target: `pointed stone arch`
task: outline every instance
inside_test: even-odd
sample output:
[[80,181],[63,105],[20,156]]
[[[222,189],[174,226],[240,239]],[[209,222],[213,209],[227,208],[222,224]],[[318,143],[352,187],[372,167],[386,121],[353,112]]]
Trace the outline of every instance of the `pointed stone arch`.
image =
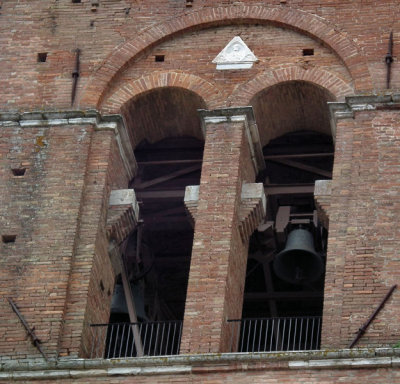
[[98,106],[101,102],[108,87],[117,73],[124,68],[142,51],[177,34],[194,29],[199,29],[217,25],[222,23],[227,24],[239,22],[258,23],[271,23],[295,30],[311,37],[323,43],[336,53],[347,68],[353,80],[355,91],[372,90],[372,83],[366,60],[355,43],[350,39],[334,25],[317,16],[301,10],[293,9],[289,7],[249,6],[220,6],[200,9],[180,15],[144,30],[133,39],[118,45],[97,70],[89,81],[83,92],[80,102],[80,107]]

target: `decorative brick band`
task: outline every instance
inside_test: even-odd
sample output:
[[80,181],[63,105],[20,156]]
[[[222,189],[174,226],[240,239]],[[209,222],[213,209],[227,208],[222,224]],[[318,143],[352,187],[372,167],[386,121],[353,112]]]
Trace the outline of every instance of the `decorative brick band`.
[[2,127],[18,126],[22,128],[43,127],[51,127],[67,125],[93,125],[95,130],[110,130],[114,131],[121,158],[128,176],[131,178],[136,174],[137,166],[132,147],[129,140],[129,136],[121,116],[116,114],[114,115],[106,115],[102,116],[98,111],[94,110],[81,111],[73,110],[74,111],[48,112],[32,112],[20,113],[0,112],[0,131]]
[[122,243],[126,238],[137,226],[139,214],[139,208],[134,191],[133,189],[124,189],[122,190],[117,190],[111,191],[109,202],[109,206],[107,220],[107,235],[109,239],[115,240],[117,244]]
[[299,66],[288,66],[277,70],[264,72],[237,88],[228,100],[228,105],[250,105],[253,97],[259,92],[267,88],[283,82],[292,81],[307,81],[318,85],[326,89],[334,96],[336,100],[342,100],[345,96],[354,94],[354,91],[352,87],[342,79],[332,73],[320,68],[314,67],[307,70]]
[[[259,225],[266,215],[266,197],[262,183],[248,183],[242,185],[241,200],[241,204],[239,210],[239,229],[242,241],[245,242]],[[194,222],[196,217],[199,194],[199,186],[187,186],[185,192],[185,196],[184,200],[185,206],[193,222]]]
[[206,104],[208,108],[214,108],[222,104],[224,100],[222,96],[222,92],[218,89],[217,85],[198,76],[187,73],[175,71],[160,71],[142,77],[138,79],[126,82],[106,99],[101,106],[101,111],[108,113],[117,113],[120,109],[122,105],[132,98],[144,92],[154,89],[164,87],[180,87],[194,92],[202,98]]
[[185,33],[192,29],[207,28],[213,25],[241,22],[256,23],[273,23],[296,30],[322,42],[336,53],[347,67],[354,82],[355,90],[372,90],[372,82],[365,57],[361,53],[357,45],[334,25],[319,17],[304,11],[288,7],[252,6],[245,5],[241,6],[220,6],[204,8],[181,14],[143,31],[130,40],[117,47],[101,65],[90,80],[83,94],[80,104],[95,106],[100,105],[107,89],[115,75],[140,53],[147,48],[176,35]]

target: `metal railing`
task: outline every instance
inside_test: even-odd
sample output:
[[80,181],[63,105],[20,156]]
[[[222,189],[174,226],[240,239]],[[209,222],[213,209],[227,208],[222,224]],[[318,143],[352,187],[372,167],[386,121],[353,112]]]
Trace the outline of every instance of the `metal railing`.
[[[135,357],[140,356],[137,348],[138,342],[144,356],[155,356],[174,355],[179,354],[180,342],[182,330],[182,321],[154,321],[156,322],[133,323],[90,324],[92,335],[91,358],[116,358]],[[140,340],[134,340],[134,334],[140,335]]]
[[228,320],[230,327],[231,339],[230,352],[236,352],[292,351],[305,350],[315,350],[320,349],[321,317],[317,316],[311,317],[293,317],[271,318],[260,318],[233,320]]

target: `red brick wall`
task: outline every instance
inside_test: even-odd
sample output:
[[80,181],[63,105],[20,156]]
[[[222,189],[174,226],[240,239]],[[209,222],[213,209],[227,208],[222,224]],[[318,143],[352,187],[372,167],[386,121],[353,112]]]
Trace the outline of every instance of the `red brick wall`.
[[[114,273],[108,253],[108,240],[106,234],[106,223],[108,208],[108,201],[111,189],[111,184],[123,181],[123,187],[127,186],[126,176],[120,160],[115,154],[118,154],[113,131],[95,131],[93,134],[88,161],[86,167],[85,187],[79,223],[79,233],[73,258],[64,320],[65,322],[60,353],[64,355],[87,356],[91,341],[89,323],[107,323],[109,318],[109,308],[114,287]],[[110,163],[113,158],[114,163]]]
[[240,204],[241,187],[244,180],[254,182],[255,175],[252,166],[243,122],[227,122],[218,124],[207,124],[207,129],[200,185],[199,200],[195,220],[195,231],[185,310],[184,326],[181,347],[181,353],[195,353],[224,352],[228,351],[230,340],[226,319],[236,319],[241,317],[247,255],[248,242],[242,243],[238,227],[238,212]]
[[[362,0],[322,2],[318,0],[258,1],[230,1],[194,0],[192,8],[186,8],[184,1],[128,1],[101,0],[99,8],[92,12],[89,0],[76,5],[69,1],[10,0],[1,2],[0,29],[0,80],[1,84],[0,109],[6,111],[54,110],[69,109],[76,47],[82,50],[77,100],[85,107],[103,106],[106,111],[116,111],[129,98],[155,87],[169,85],[182,86],[200,94],[211,107],[244,103],[260,90],[259,84],[272,85],[279,81],[305,79],[327,88],[337,97],[356,91],[383,91],[387,75],[384,61],[390,29],[394,31],[394,52],[399,51],[398,0],[375,2]],[[0,355],[36,355],[21,326],[15,326],[16,319],[4,297],[13,297],[30,324],[34,325],[49,354],[77,354],[82,350],[81,333],[88,322],[106,319],[108,315],[107,298],[113,279],[107,256],[104,228],[108,195],[111,188],[127,185],[111,132],[93,132],[92,126],[69,126],[42,128],[0,128],[0,234],[17,234],[16,243],[0,244],[0,323]],[[331,205],[329,251],[327,268],[323,346],[345,346],[371,311],[398,277],[397,239],[398,217],[397,195],[398,131],[399,120],[397,111],[356,113],[356,119],[339,121]],[[211,61],[232,37],[239,33],[261,59],[251,70],[240,72],[217,72]],[[399,310],[396,292],[363,340],[364,344],[376,345],[397,342]],[[230,204],[231,242],[225,255],[229,258],[236,247],[242,256],[246,247],[238,242],[235,217],[242,178],[248,178],[238,172],[239,161],[225,164],[225,169],[235,174],[236,181],[227,183],[227,192],[233,194]],[[233,287],[224,308],[218,307],[218,322],[226,315],[239,317],[240,302],[233,300],[241,289],[242,266],[229,270],[225,262],[224,267],[230,278],[226,284]],[[396,60],[392,69],[392,88],[400,87],[400,76]],[[13,177],[9,167],[27,167],[26,176],[19,178]],[[315,48],[315,57],[304,59],[301,49]],[[210,252],[195,245],[194,259]],[[198,275],[214,272],[211,263],[198,271]],[[44,64],[37,61],[38,52],[49,52]],[[154,54],[165,54],[165,63],[154,63]],[[210,217],[211,209],[203,203],[203,217]],[[207,289],[206,281],[203,286],[189,288],[201,293]],[[209,228],[205,218],[202,223],[206,239]],[[104,293],[99,286],[99,280],[103,280]]]
[[[88,81],[103,62],[123,43],[131,40],[130,45],[146,48],[146,43],[138,38],[138,33],[164,22],[160,28],[165,35],[170,30],[177,30],[178,26],[171,26],[183,22],[184,15],[193,13],[191,25],[181,25],[181,28],[189,28],[197,23],[215,20],[226,12],[227,17],[236,18],[245,12],[241,5],[253,6],[251,16],[247,17],[257,23],[278,19],[280,23],[292,24],[301,29],[317,36],[321,40],[329,40],[332,47],[338,49],[346,44],[339,41],[335,35],[347,39],[350,44],[358,44],[361,58],[365,55],[374,89],[384,88],[385,79],[385,65],[383,60],[387,50],[387,40],[390,29],[395,31],[395,51],[399,40],[396,35],[400,21],[396,14],[397,0],[375,3],[360,0],[349,2],[337,1],[328,3],[317,0],[289,1],[282,5],[279,1],[263,2],[254,0],[221,2],[196,0],[191,8],[185,8],[185,1],[147,1],[122,3],[111,0],[102,0],[96,12],[92,12],[89,0],[76,5],[68,1],[59,2],[38,0],[9,0],[2,3],[0,32],[2,37],[2,64],[0,70],[0,78],[3,85],[0,109],[34,109],[47,108],[52,109],[69,107],[74,63],[74,51],[77,46],[82,50],[81,67],[78,90],[78,99],[84,94]],[[195,54],[199,33],[194,30],[187,35]],[[37,63],[38,52],[48,52],[47,63]],[[400,83],[399,71],[393,70],[393,86],[398,87]],[[371,88],[367,81],[356,86],[359,90]],[[258,66],[257,71],[270,69],[267,61]],[[349,54],[349,66],[359,59]],[[180,70],[180,66],[173,66],[173,70]],[[130,7],[129,15],[124,10]],[[285,29],[284,34],[293,33]],[[95,106],[90,102],[84,106]],[[112,71],[119,70],[112,65]],[[116,63],[121,62],[116,56]],[[301,39],[309,39],[303,35]]]
[[[44,348],[49,355],[64,354],[78,354],[83,330],[89,322],[107,322],[114,277],[108,255],[108,242],[105,232],[109,190],[127,187],[127,180],[112,131],[94,131],[91,126],[76,125],[44,128],[2,128],[0,149],[4,157],[1,164],[1,178],[0,235],[17,235],[15,243],[0,242],[1,262],[0,274],[1,308],[0,320],[1,326],[0,354],[16,356],[36,355],[37,351],[32,347],[26,334],[5,298],[9,297],[14,300],[30,326],[35,326],[37,335],[43,342]],[[13,176],[11,168],[26,168],[25,176]],[[104,291],[99,287],[102,280]]]
[[[15,243],[4,244],[0,241],[0,289],[1,293],[0,328],[0,355],[24,355],[37,354],[4,297],[12,297],[31,326],[35,326],[37,335],[45,343],[48,354],[56,354],[63,316],[72,257],[78,232],[78,222],[82,197],[85,188],[84,179],[92,132],[91,126],[64,126],[44,128],[1,128],[1,141],[0,224],[0,234],[17,234]],[[10,167],[26,166],[26,174],[22,177],[13,177]]]
[[[324,308],[323,340],[322,345],[328,347],[345,347],[354,338],[355,334],[379,304],[391,286],[399,282],[400,259],[398,255],[399,221],[399,206],[397,199],[399,192],[399,178],[398,159],[400,158],[399,135],[400,112],[396,111],[357,111],[354,119],[338,120],[337,137],[330,212],[330,221]],[[395,345],[399,340],[400,292],[396,291],[358,344],[362,346]]]

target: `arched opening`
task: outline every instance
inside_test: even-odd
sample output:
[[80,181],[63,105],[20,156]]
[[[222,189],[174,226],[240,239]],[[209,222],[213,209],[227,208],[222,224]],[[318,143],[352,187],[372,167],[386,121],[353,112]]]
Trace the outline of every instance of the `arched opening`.
[[[127,123],[139,170],[129,186],[134,189],[140,210],[140,222],[136,231],[132,233],[121,247],[136,314],[141,325],[139,330],[144,355],[177,354],[185,303],[193,238],[193,228],[184,206],[185,186],[199,185],[204,145],[197,110],[206,107],[201,98],[194,93],[181,88],[160,88],[146,93],[123,106],[122,112]],[[131,319],[125,297],[122,278],[118,276],[112,304],[106,351],[112,351],[105,357],[117,357],[119,349],[124,352],[125,344],[133,345],[131,340],[124,340],[131,335],[130,325],[116,328],[118,323],[129,323]],[[126,352],[125,356],[136,356],[136,346]]]
[[[319,345],[324,283],[324,272],[327,242],[327,230],[318,219],[314,198],[314,185],[316,180],[330,179],[333,165],[333,143],[330,131],[327,102],[334,98],[325,90],[310,83],[297,81],[279,84],[264,91],[255,96],[252,101],[263,145],[263,152],[266,163],[266,170],[259,178],[258,182],[263,182],[267,198],[267,216],[265,221],[253,235],[250,241],[242,319],[259,319],[251,323],[242,321],[242,337],[239,347],[243,351],[256,350],[286,350],[317,349]],[[256,340],[255,347],[244,342],[246,337]]]

